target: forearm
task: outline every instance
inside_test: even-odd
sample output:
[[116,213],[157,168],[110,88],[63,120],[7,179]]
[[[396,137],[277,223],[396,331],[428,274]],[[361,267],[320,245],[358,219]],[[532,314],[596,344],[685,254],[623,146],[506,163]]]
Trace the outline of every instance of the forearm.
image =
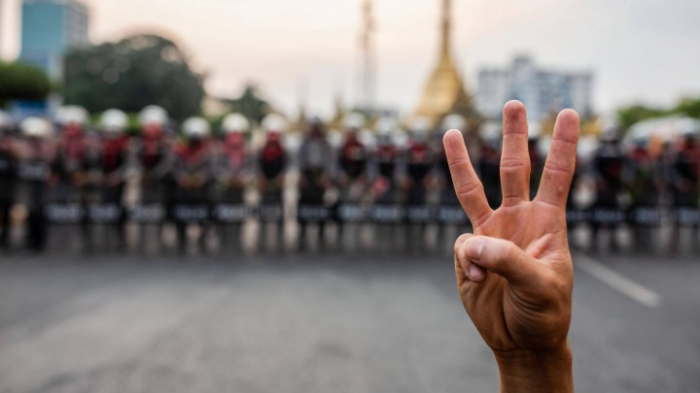
[[500,375],[501,393],[511,393],[515,392],[522,393],[569,393],[574,391],[573,386],[572,355],[568,343],[558,349],[547,352],[538,352],[520,351],[504,353],[495,353]]

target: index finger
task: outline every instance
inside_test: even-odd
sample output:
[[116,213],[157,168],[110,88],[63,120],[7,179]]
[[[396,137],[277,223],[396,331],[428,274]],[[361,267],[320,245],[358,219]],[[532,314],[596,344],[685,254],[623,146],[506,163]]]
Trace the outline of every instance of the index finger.
[[443,142],[449,165],[455,191],[462,207],[475,228],[486,220],[493,212],[488,204],[484,191],[483,186],[472,166],[466,146],[461,132],[457,130],[449,130],[444,137]]
[[556,122],[550,151],[544,169],[539,190],[535,199],[558,207],[565,208],[576,166],[576,156],[580,125],[579,115],[573,110],[565,110],[560,113]]

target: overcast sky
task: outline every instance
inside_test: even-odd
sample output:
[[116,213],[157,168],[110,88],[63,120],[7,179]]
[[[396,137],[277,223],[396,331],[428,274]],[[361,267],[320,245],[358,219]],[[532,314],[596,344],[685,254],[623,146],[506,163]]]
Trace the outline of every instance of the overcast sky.
[[[485,66],[506,66],[517,53],[530,53],[540,66],[551,69],[593,70],[596,75],[594,106],[601,111],[608,111],[618,105],[635,102],[668,105],[682,96],[700,94],[700,0],[453,0],[455,4],[455,54],[470,86],[474,87],[479,68]],[[360,20],[360,0],[84,0],[92,12],[91,39],[96,42],[116,39],[128,33],[145,31],[162,33],[176,40],[191,57],[197,69],[208,73],[207,88],[212,94],[237,95],[247,81],[256,81],[276,106],[293,112],[303,96],[311,110],[323,114],[330,112],[335,91],[342,93],[348,103],[354,103],[359,92],[356,88],[359,61],[358,40]],[[378,96],[381,103],[407,111],[413,108],[435,61],[438,35],[439,0],[376,0],[377,37],[379,50]],[[5,59],[15,57],[19,51],[18,22],[20,0],[0,0],[3,5],[1,53]]]

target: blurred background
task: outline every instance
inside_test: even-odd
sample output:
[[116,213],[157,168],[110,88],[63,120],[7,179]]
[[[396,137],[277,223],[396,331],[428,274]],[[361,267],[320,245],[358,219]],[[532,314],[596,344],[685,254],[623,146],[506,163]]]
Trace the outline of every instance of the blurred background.
[[422,0],[287,1],[159,0],[0,0],[0,392],[219,391],[480,391],[498,389],[494,361],[465,316],[454,288],[452,245],[457,236],[472,229],[455,196],[440,138],[449,128],[461,129],[492,208],[501,204],[499,175],[503,104],[515,98],[528,107],[532,197],[536,193],[558,111],[571,107],[581,113],[582,123],[577,169],[566,215],[576,271],[572,342],[578,391],[692,392],[700,383],[695,369],[700,362],[700,293],[694,279],[700,272],[700,61],[697,2],[542,0]]

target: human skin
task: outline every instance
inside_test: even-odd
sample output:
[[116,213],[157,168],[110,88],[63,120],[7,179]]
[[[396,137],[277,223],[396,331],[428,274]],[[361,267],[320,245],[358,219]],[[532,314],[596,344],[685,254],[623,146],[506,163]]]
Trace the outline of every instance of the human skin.
[[529,179],[531,170],[528,149],[528,125],[525,108],[521,102],[511,101],[504,107],[504,137],[500,171],[503,195],[502,207],[494,211],[489,207],[481,183],[472,166],[461,132],[452,130],[445,134],[444,143],[456,192],[461,204],[473,225],[474,233],[460,236],[455,243],[455,268],[458,290],[466,311],[487,345],[492,349],[499,369],[501,392],[573,392],[572,356],[567,337],[570,325],[573,282],[573,266],[567,238],[566,203],[576,164],[576,149],[579,133],[579,116],[575,111],[565,110],[558,116],[548,157],[537,196],[530,201]]

